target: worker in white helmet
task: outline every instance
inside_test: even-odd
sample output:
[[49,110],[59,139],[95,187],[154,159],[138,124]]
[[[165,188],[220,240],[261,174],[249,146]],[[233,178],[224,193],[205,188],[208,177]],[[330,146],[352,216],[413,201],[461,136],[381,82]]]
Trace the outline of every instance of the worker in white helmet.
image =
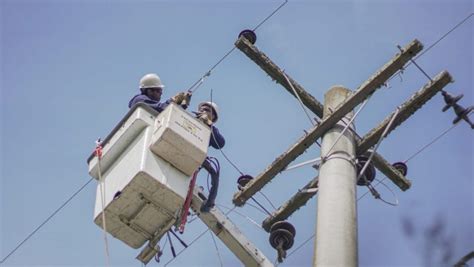
[[[216,103],[210,102],[203,102],[198,105],[198,111],[194,112],[198,118],[206,124],[211,128],[211,135],[209,145],[216,149],[220,149],[224,147],[225,143],[225,139],[220,133],[217,127],[214,126],[218,119],[218,115],[219,109]],[[210,174],[211,178],[211,187],[209,191],[209,195],[206,201],[202,205],[200,210],[203,212],[207,212],[215,205],[215,201],[217,194],[219,182],[219,166],[218,161],[207,156],[205,160],[201,166]],[[217,161],[217,164],[214,162]]]
[[129,102],[129,108],[131,108],[137,103],[143,102],[159,112],[163,111],[169,103],[173,102],[181,106],[186,109],[190,102],[191,98],[191,94],[186,92],[181,92],[177,94],[173,97],[169,99],[164,102],[160,102],[163,91],[164,86],[161,81],[160,77],[156,73],[151,73],[143,76],[140,80],[139,86],[141,93],[134,96]]

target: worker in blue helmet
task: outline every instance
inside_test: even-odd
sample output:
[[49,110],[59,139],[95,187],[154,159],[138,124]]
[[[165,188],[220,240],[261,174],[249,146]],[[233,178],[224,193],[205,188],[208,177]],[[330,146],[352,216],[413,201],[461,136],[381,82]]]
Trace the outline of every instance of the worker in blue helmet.
[[[211,128],[211,135],[209,145],[210,146],[216,149],[220,149],[224,147],[225,143],[225,139],[220,133],[218,129],[214,124],[216,123],[218,119],[219,109],[216,103],[210,102],[203,102],[198,105],[198,111],[194,112],[198,118],[206,124]],[[219,182],[219,173],[220,169],[218,161],[210,157],[206,157],[205,161],[203,162],[202,167],[210,174],[211,178],[211,187],[209,191],[209,195],[206,201],[202,205],[200,210],[203,212],[208,212],[215,205],[215,201],[217,194]]]
[[163,91],[164,86],[159,76],[154,73],[144,75],[141,79],[139,85],[141,93],[134,96],[129,102],[129,108],[131,108],[136,104],[141,102],[148,105],[154,109],[159,112],[163,111],[172,101],[186,109],[190,102],[191,98],[191,94],[186,92],[181,92],[177,94],[173,97],[169,99],[164,102],[160,102]]

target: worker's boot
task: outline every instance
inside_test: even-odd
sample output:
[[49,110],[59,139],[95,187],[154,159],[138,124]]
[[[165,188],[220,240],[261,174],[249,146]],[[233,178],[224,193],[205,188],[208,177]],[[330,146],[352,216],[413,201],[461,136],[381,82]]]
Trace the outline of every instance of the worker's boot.
[[212,201],[207,200],[205,201],[204,201],[200,209],[201,212],[209,212],[211,208],[212,209],[215,205],[216,204]]

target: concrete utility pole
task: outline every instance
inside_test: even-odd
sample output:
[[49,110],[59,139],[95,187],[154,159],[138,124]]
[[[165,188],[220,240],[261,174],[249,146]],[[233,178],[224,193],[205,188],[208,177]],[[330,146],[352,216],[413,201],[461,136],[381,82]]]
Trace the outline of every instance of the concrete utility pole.
[[[324,135],[321,147],[321,156],[322,160],[319,172],[319,193],[317,207],[317,220],[315,246],[315,252],[313,260],[313,266],[357,266],[358,259],[357,240],[357,218],[356,195],[356,175],[355,156],[356,146],[354,134],[348,130],[339,138],[340,134],[343,130],[344,124],[338,123]],[[329,110],[334,110],[348,98],[352,91],[336,85],[325,94],[324,119],[333,113]],[[346,115],[347,120],[351,119],[353,111]]]
[[[233,203],[237,206],[241,206],[281,172],[319,138],[323,138],[321,150],[321,162],[319,174],[264,220],[261,226],[268,232],[272,233],[272,226],[285,220],[297,210],[306,204],[308,200],[319,191],[316,237],[313,262],[315,266],[358,266],[357,238],[356,167],[356,157],[365,154],[371,147],[375,146],[392,131],[410,117],[437,93],[452,81],[451,75],[446,71],[442,71],[425,85],[376,127],[362,137],[354,131],[347,130],[337,143],[332,147],[343,128],[340,124],[344,118],[351,118],[353,109],[380,88],[422,50],[423,46],[416,38],[406,46],[353,92],[341,87],[333,88],[326,93],[325,106],[319,102],[300,85],[285,73],[263,53],[254,46],[256,37],[247,39],[243,34],[234,45],[259,66],[275,81],[281,85],[317,116],[323,119],[283,153],[258,175],[234,194]],[[371,151],[373,165],[403,191],[410,189],[411,183],[405,176],[407,172],[391,164],[375,151]]]

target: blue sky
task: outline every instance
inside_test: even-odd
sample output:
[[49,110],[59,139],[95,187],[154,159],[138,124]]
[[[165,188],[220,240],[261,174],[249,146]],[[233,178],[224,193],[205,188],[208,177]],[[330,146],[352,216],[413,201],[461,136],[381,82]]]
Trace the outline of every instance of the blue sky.
[[[158,72],[166,86],[165,99],[187,89],[230,49],[242,29],[254,27],[283,1],[45,1],[1,0],[1,51],[0,212],[0,260],[4,257],[23,239],[89,179],[86,162],[98,137],[105,137],[127,111],[128,100],[137,92],[139,77],[150,72]],[[257,30],[257,46],[320,101],[331,86],[340,84],[354,90],[397,53],[396,44],[405,45],[416,37],[427,47],[473,11],[472,1],[425,1],[362,0],[358,1],[291,1]],[[387,185],[397,194],[400,205],[394,208],[367,196],[358,202],[359,266],[423,266],[424,231],[438,221],[444,222],[443,232],[451,242],[453,262],[474,248],[474,186],[473,131],[463,122],[442,139],[408,162],[412,188],[403,193],[388,181]],[[301,136],[310,125],[298,102],[273,81],[239,50],[235,50],[212,74],[194,94],[190,109],[194,110],[199,102],[210,99],[210,91],[222,110],[217,126],[227,139],[225,151],[243,172],[256,176]],[[96,185],[94,181],[66,207],[7,260],[3,266],[101,266],[105,264],[104,247],[101,229],[92,222]],[[454,94],[463,93],[462,106],[473,106],[473,17],[416,61],[432,76],[447,69],[456,81],[445,89]],[[379,151],[390,162],[403,161],[450,126],[454,116],[452,111],[442,113],[443,99],[437,95],[401,127],[397,128],[380,146]],[[401,77],[392,78],[389,88],[379,89],[356,120],[357,130],[362,136],[428,81],[412,64]],[[308,167],[280,174],[262,191],[278,206],[316,175],[313,168]],[[168,266],[219,266],[219,258],[208,233]],[[295,248],[315,232],[316,198],[288,219],[296,228]],[[221,185],[218,197],[218,204],[230,206],[239,173],[216,150],[211,153],[222,161]],[[234,212],[230,217],[271,260],[275,259],[276,253],[268,243],[268,234]],[[114,266],[140,266],[135,256],[140,252],[109,236],[111,261]],[[290,256],[281,266],[308,266],[312,261],[313,242],[309,242]],[[205,229],[201,222],[196,221],[189,225],[183,238],[188,243]],[[218,246],[225,266],[239,266],[239,261],[219,241]],[[260,223],[265,217],[264,213],[247,206],[237,210]],[[404,235],[401,222],[409,217],[416,225],[414,238]],[[319,150],[315,145],[294,162],[319,157]],[[394,200],[391,192],[379,186],[383,198]],[[172,256],[167,248],[162,259],[166,263]],[[359,195],[365,193],[366,188],[358,188]],[[204,175],[197,183],[206,184]],[[256,197],[269,208],[261,196]]]

